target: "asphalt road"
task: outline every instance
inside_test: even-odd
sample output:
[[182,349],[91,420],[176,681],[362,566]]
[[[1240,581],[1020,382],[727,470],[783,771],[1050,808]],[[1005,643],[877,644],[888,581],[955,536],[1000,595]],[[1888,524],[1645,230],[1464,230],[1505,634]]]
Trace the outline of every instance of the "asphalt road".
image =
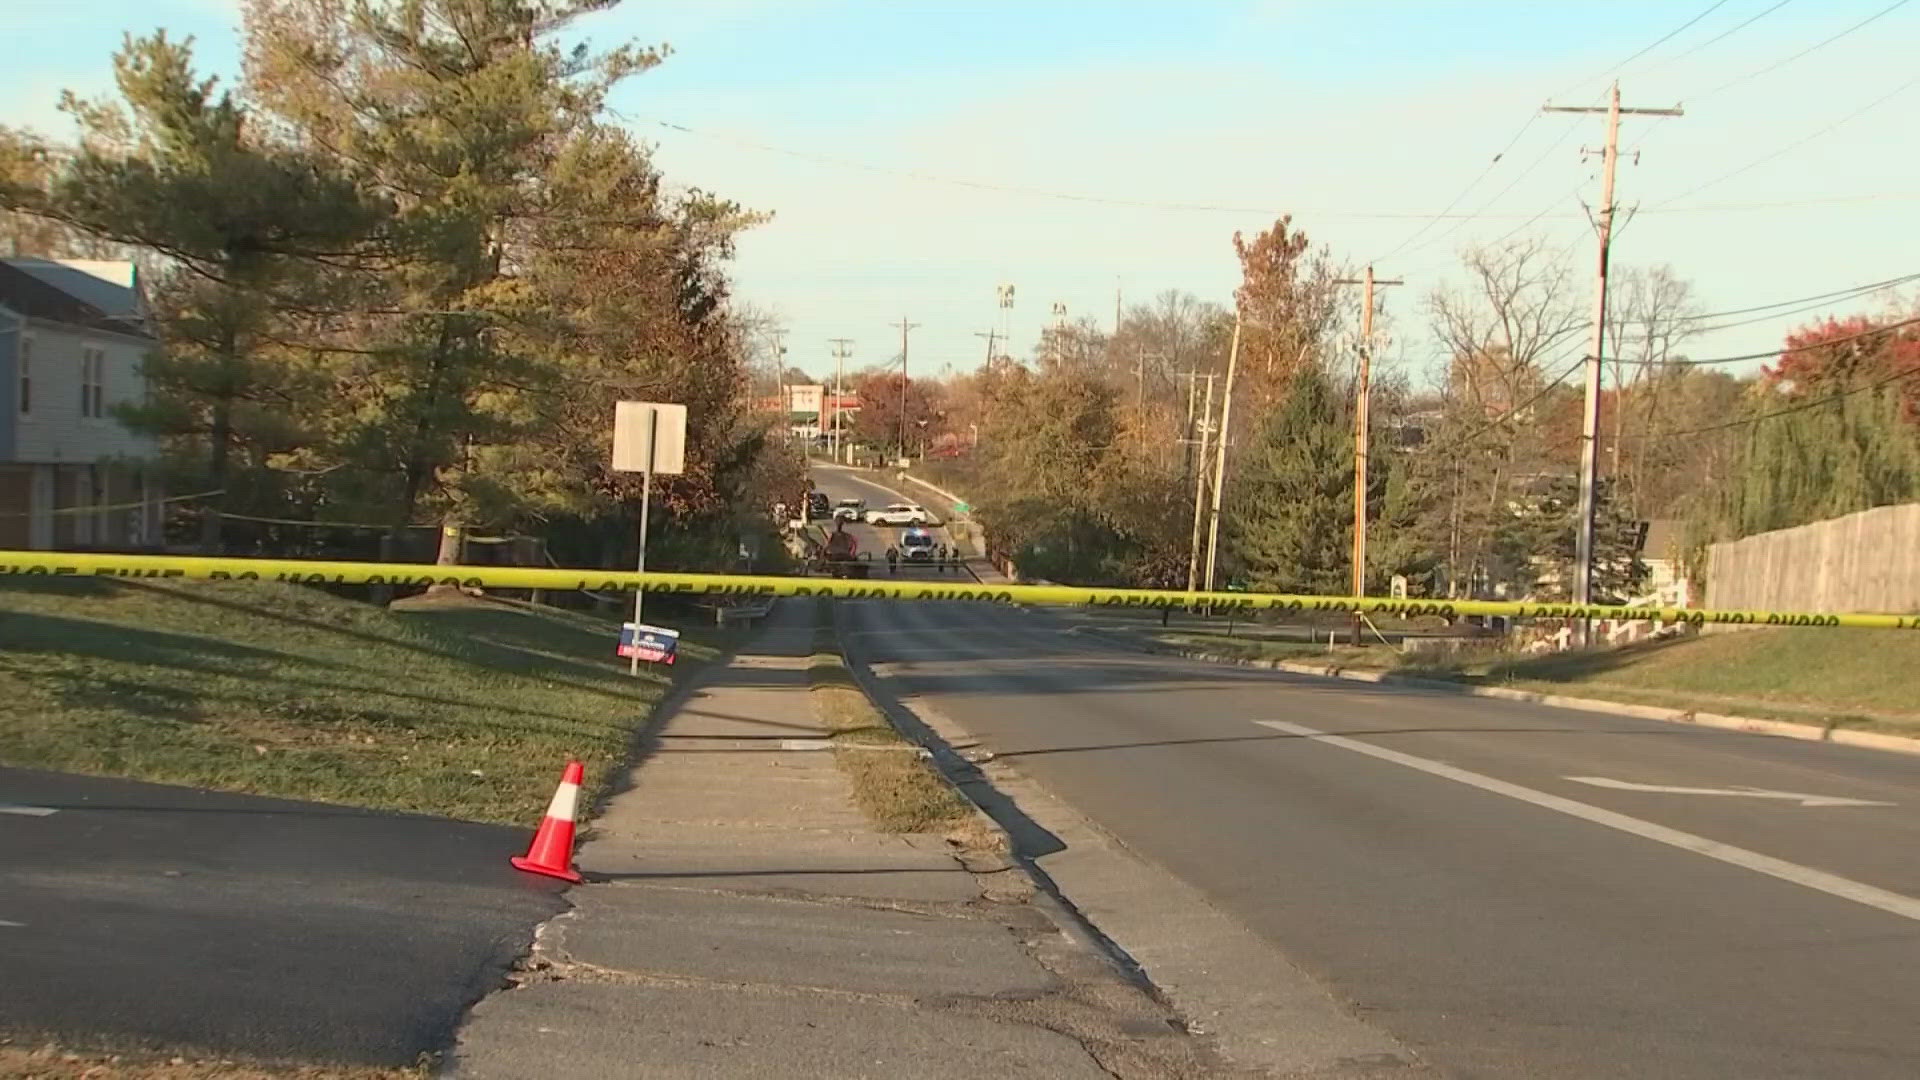
[[448,1043],[465,1007],[496,986],[539,922],[561,909],[561,883],[518,873],[506,863],[528,843],[524,830],[117,780],[0,768],[0,1029],[81,1044],[182,1047],[263,1057],[362,1064],[406,1065]]
[[[945,507],[927,503],[909,493],[903,494],[873,481],[856,471],[830,467],[816,467],[813,472],[818,490],[825,492],[833,502],[853,497],[863,499],[869,509],[880,508],[895,502],[918,502],[926,508],[936,524],[943,521]],[[884,578],[889,571],[883,554],[890,545],[897,545],[901,528],[869,525],[858,522],[848,524],[847,530],[852,533],[861,553],[871,555],[871,575]],[[911,580],[954,580],[972,583],[976,580],[962,567],[936,568],[902,561],[897,576]],[[946,543],[951,551],[953,541],[942,524],[928,525],[936,544]],[[812,523],[831,532],[832,522],[822,521]]]
[[1133,653],[1088,641],[1050,613],[984,605],[870,602],[849,605],[851,640],[904,699],[942,715],[1137,854],[1178,876],[1309,974],[1356,1016],[1386,1031],[1444,1073],[1461,1077],[1910,1078],[1920,1073],[1920,758],[1402,688],[1373,687]]

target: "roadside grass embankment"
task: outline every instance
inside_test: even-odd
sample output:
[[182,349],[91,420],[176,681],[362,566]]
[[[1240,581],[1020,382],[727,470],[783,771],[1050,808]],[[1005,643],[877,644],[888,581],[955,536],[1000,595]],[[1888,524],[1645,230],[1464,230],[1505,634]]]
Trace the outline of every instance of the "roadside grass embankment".
[[1391,671],[1414,677],[1687,710],[1920,737],[1920,701],[1912,692],[1920,665],[1920,635],[1908,631],[1841,628],[1764,628],[1700,635],[1615,649],[1527,656],[1481,648],[1456,654],[1406,653],[1388,646],[1337,647],[1194,632],[1155,634],[1154,639],[1167,646],[1243,659],[1288,660],[1349,668]]
[[809,694],[816,717],[835,745],[835,760],[848,777],[857,803],[880,831],[898,833],[928,833],[942,835],[966,848],[983,849],[998,843],[983,826],[970,803],[953,788],[922,755],[918,746],[900,734],[871,700],[847,666],[826,605],[821,602],[809,666]]
[[425,1080],[431,1073],[428,1068],[381,1068],[252,1062],[214,1056],[176,1054],[80,1052],[43,1044],[27,1047],[0,1040],[0,1080]]
[[[586,797],[594,799],[628,759],[633,739],[669,687],[673,669],[647,669],[635,680],[613,654],[617,623],[582,613],[461,595],[382,608],[296,585],[262,582],[134,582],[100,578],[0,580],[0,764],[173,783],[299,799],[517,824],[536,820],[569,756],[587,765]],[[718,639],[697,631],[682,639],[683,663],[714,657]]]

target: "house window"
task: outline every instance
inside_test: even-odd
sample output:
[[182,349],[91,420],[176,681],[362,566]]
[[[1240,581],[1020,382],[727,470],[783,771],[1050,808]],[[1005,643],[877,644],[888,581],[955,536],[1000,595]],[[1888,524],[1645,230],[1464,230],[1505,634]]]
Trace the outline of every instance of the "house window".
[[104,381],[104,350],[96,346],[84,346],[82,351],[81,412],[82,417],[99,417],[103,415]]
[[30,414],[31,409],[33,338],[21,336],[18,353],[19,361],[19,382],[18,391],[19,413]]

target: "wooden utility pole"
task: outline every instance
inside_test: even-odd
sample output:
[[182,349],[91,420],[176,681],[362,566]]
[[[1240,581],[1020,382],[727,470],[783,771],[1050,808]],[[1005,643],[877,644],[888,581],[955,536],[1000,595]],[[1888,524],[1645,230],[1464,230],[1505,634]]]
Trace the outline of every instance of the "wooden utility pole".
[[988,370],[991,370],[995,354],[995,347],[997,336],[997,331],[991,329],[986,332],[975,332],[974,336],[983,338],[987,341],[986,352],[986,363]]
[[902,344],[901,359],[902,382],[900,400],[900,419],[899,423],[900,457],[905,460],[908,456],[907,423],[908,382],[908,335],[911,329],[916,328],[920,325],[911,323],[904,317],[897,325],[900,327]]
[[1233,393],[1241,335],[1242,316],[1236,303],[1236,317],[1223,393],[1219,437],[1215,448],[1216,458],[1210,515],[1205,578],[1205,589],[1211,593],[1215,587],[1221,505],[1224,501],[1224,487]]
[[[1355,408],[1355,475],[1351,591],[1355,597],[1365,596],[1367,501],[1370,434],[1370,370],[1373,339],[1374,287],[1405,284],[1401,279],[1376,279],[1373,268],[1369,263],[1362,279],[1337,279],[1336,284],[1361,284],[1363,288],[1363,307]],[[1352,614],[1351,641],[1356,647],[1362,643],[1364,619],[1360,611]]]
[[842,338],[831,338],[830,343],[834,345],[835,375],[832,432],[830,442],[833,459],[837,463],[842,463],[844,437],[843,430],[841,402],[844,392],[844,362],[849,358],[852,339]]
[[772,351],[776,372],[776,378],[778,386],[780,419],[783,443],[790,443],[792,439],[792,405],[790,392],[786,378],[786,366],[784,360],[786,350],[783,341],[786,331],[780,328],[775,328],[767,331],[774,342]]
[[[1618,81],[1613,82],[1606,106],[1544,106],[1543,112],[1606,114],[1606,136],[1602,156],[1602,191],[1595,222],[1598,244],[1590,349],[1586,359],[1580,482],[1580,513],[1577,528],[1574,603],[1585,606],[1592,603],[1598,455],[1598,417],[1606,318],[1609,263],[1613,223],[1619,123],[1621,115],[1683,116],[1682,108],[1621,108]],[[1590,622],[1584,618],[1576,620],[1577,641],[1583,646],[1588,644]]]
[[[1207,451],[1212,424],[1211,418],[1215,375],[1211,373],[1201,374],[1190,372],[1186,375],[1191,381],[1189,387],[1189,429],[1194,426],[1193,406],[1194,392],[1199,379],[1204,378],[1206,383],[1205,403],[1198,419],[1199,449],[1197,458],[1192,459],[1199,466],[1194,468],[1195,490],[1190,547],[1190,559],[1186,590],[1191,593],[1198,587],[1199,577],[1200,541],[1203,517],[1207,503],[1206,494],[1206,467]],[[1193,440],[1190,434],[1187,440],[1190,454]]]

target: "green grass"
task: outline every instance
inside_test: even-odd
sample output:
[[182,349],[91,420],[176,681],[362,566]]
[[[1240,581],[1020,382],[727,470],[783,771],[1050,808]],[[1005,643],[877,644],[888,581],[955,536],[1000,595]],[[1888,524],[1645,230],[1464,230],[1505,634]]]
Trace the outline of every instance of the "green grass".
[[[633,736],[670,685],[662,670],[632,680],[612,653],[617,624],[582,614],[463,596],[393,611],[298,586],[259,582],[161,583],[18,578],[0,581],[0,764],[126,777],[337,803],[523,824],[537,817],[570,755],[586,763],[590,797],[625,763]],[[714,656],[713,638],[682,639],[686,661]]]
[[1705,634],[1621,649],[1527,657],[1481,651],[1454,656],[1408,655],[1383,646],[1327,648],[1300,643],[1260,641],[1190,633],[1159,635],[1163,642],[1225,655],[1321,662],[1356,668],[1390,669],[1425,677],[1698,711],[1734,714],[1905,734],[1920,734],[1920,699],[1912,692],[1920,666],[1920,633],[1890,630],[1776,628]]
[[816,630],[814,651],[809,664],[810,696],[816,716],[836,743],[835,760],[848,776],[857,803],[880,831],[944,834],[969,847],[988,847],[991,840],[982,833],[971,806],[917,752],[917,747],[898,733],[855,680],[842,657],[838,641],[830,627]]

